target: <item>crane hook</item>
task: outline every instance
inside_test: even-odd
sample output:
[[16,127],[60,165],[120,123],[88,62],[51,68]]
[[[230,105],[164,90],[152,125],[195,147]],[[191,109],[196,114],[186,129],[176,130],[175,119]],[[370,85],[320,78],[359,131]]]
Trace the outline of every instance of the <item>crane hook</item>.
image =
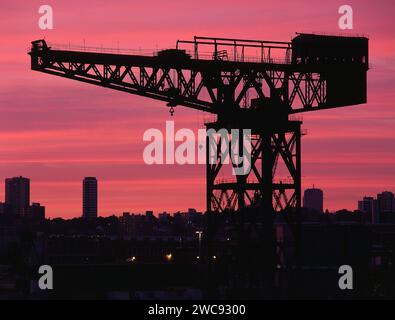
[[173,116],[175,111],[173,106],[171,107],[170,107],[169,111],[171,116]]

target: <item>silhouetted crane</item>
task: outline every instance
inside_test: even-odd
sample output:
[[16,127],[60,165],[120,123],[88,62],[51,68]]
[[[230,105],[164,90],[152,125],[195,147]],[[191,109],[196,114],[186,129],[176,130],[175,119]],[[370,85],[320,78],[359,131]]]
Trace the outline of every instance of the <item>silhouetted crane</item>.
[[[248,175],[236,177],[234,181],[224,182],[217,181],[222,167],[221,163],[207,164],[207,211],[230,209],[241,209],[259,197],[268,209],[284,210],[291,207],[299,208],[301,203],[300,132],[301,121],[292,120],[291,114],[366,103],[366,78],[368,67],[368,39],[361,37],[346,37],[306,34],[299,34],[290,42],[279,42],[203,37],[196,37],[191,41],[178,41],[175,49],[163,50],[151,56],[111,53],[74,51],[70,49],[59,50],[49,47],[44,40],[32,41],[31,68],[34,70],[167,102],[173,114],[174,107],[179,105],[217,114],[217,121],[206,125],[211,128],[243,128],[252,130],[252,170]],[[283,161],[289,177],[288,181],[276,181],[276,165],[278,157]],[[192,46],[191,52],[180,48]]]
[[[256,207],[261,214],[254,221],[271,223],[274,211],[300,211],[301,203],[301,120],[295,119],[293,114],[367,103],[367,72],[369,68],[368,39],[363,37],[347,37],[307,34],[298,34],[291,42],[281,42],[203,37],[195,37],[190,41],[177,41],[176,48],[159,51],[153,55],[127,54],[117,50],[113,52],[103,52],[87,49],[77,51],[67,48],[62,50],[50,47],[44,40],[33,41],[31,52],[31,69],[38,71],[166,102],[172,115],[176,106],[184,106],[218,115],[216,121],[206,124],[207,128],[218,129],[251,129],[251,171],[243,175],[237,175],[228,181],[219,178],[225,170],[220,158],[214,163],[207,162],[207,212],[221,212],[229,209],[241,211]],[[217,150],[221,150],[221,140],[217,141]],[[207,160],[212,156],[207,145]]]

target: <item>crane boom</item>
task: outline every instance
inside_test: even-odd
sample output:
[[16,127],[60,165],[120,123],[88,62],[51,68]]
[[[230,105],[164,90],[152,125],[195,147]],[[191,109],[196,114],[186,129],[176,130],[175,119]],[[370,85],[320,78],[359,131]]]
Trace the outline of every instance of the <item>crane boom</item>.
[[[197,37],[192,41],[178,41],[176,49],[163,50],[150,56],[112,53],[59,50],[52,48],[43,40],[32,41],[31,58],[31,69],[38,71],[167,102],[168,106],[173,107],[179,105],[237,119],[248,110],[262,118],[273,118],[290,114],[358,104],[366,102],[366,74],[368,67],[367,39],[311,35],[298,35],[291,43],[219,38]],[[181,45],[193,45],[193,55],[180,49]],[[244,54],[248,50],[255,50],[255,57],[249,57]],[[208,53],[199,52],[199,46],[211,49]],[[277,50],[282,58],[273,58],[273,52]]]

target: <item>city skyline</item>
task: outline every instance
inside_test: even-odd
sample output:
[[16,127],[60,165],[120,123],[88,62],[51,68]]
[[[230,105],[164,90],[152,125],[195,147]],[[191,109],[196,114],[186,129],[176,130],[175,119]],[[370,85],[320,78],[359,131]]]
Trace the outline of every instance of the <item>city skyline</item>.
[[[32,199],[38,199],[46,205],[49,216],[77,216],[80,212],[80,179],[86,175],[97,176],[101,183],[102,213],[120,212],[132,206],[137,212],[148,209],[174,211],[182,207],[195,207],[201,211],[205,202],[205,167],[200,165],[180,166],[146,166],[142,158],[144,144],[141,137],[147,128],[163,128],[169,117],[169,110],[161,103],[63,79],[54,80],[49,76],[31,72],[27,48],[19,44],[45,37],[48,41],[81,45],[85,42],[88,46],[132,48],[153,48],[174,47],[176,40],[197,35],[231,36],[245,38],[289,41],[296,31],[310,31],[338,33],[338,3],[332,2],[313,4],[303,0],[301,5],[269,1],[258,10],[257,1],[226,6],[220,1],[212,5],[214,10],[203,9],[203,4],[175,2],[170,11],[167,4],[159,2],[154,6],[139,4],[133,7],[135,14],[142,16],[150,9],[153,22],[128,18],[128,2],[119,2],[114,19],[117,23],[102,24],[103,18],[108,19],[109,5],[95,6],[73,1],[66,4],[54,0],[54,31],[38,31],[36,13],[40,2],[15,2],[5,4],[1,12],[0,26],[8,32],[4,36],[5,48],[1,59],[6,75],[1,81],[2,110],[0,140],[0,181],[8,176],[21,175],[30,177],[34,183],[31,191]],[[352,34],[368,33],[370,40],[372,68],[369,74],[369,104],[305,115],[303,128],[309,132],[302,140],[303,158],[302,174],[303,190],[315,183],[325,190],[325,205],[330,211],[353,207],[362,194],[376,194],[385,189],[395,190],[395,153],[394,112],[392,107],[394,78],[392,53],[394,49],[393,34],[395,23],[389,8],[395,5],[379,0],[374,7],[367,1],[352,3],[355,13],[355,27]],[[173,119],[177,128],[189,127],[195,132],[202,127],[206,114],[177,107]],[[87,14],[75,15],[69,4],[77,6]],[[0,198],[4,199],[4,187],[0,185]],[[236,12],[239,18],[238,25],[233,24]],[[220,17],[215,13],[219,10],[224,14]]]
[[[176,214],[192,208],[196,210],[194,206],[189,206],[172,210],[161,209],[153,210],[147,206],[146,208],[138,210],[133,209],[132,206],[128,206],[118,211],[100,212],[99,208],[100,204],[98,194],[98,179],[95,177],[84,177],[80,182],[82,181],[82,191],[80,200],[81,212],[77,213],[70,213],[64,216],[51,213],[47,211],[45,216],[49,218],[76,218],[99,217],[120,216],[126,212],[140,214],[149,212],[153,212],[157,216],[164,213]],[[378,201],[374,196],[380,197],[386,194],[390,194],[394,197],[394,193],[385,189],[373,195],[361,195],[356,202],[356,206],[352,208],[342,208],[338,210],[330,210],[325,207],[325,191],[314,185],[303,190],[303,203],[302,207],[305,209],[312,209],[322,213],[327,212],[332,213],[343,210],[356,211],[356,210],[367,213],[371,213],[372,208],[366,210],[362,201]],[[39,201],[45,205],[41,199],[36,199],[30,203],[31,179],[27,177],[18,176],[10,178],[5,178],[5,183],[15,181],[27,181],[27,190],[21,199],[13,199],[14,202],[22,201],[27,203],[26,210],[32,206],[36,205],[40,205]],[[4,201],[0,198],[0,204],[4,203],[9,206],[5,198]],[[198,208],[197,211],[205,212],[204,209]],[[307,203],[305,197],[308,196]],[[393,205],[395,209],[395,199]]]

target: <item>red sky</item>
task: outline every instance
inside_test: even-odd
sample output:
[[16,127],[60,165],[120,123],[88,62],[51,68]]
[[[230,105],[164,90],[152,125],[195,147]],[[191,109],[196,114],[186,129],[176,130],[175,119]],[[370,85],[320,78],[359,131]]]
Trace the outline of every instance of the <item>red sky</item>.
[[[146,166],[142,159],[144,145],[142,137],[145,130],[152,127],[164,129],[166,120],[175,120],[176,128],[202,129],[206,114],[179,107],[172,119],[163,103],[31,71],[28,50],[30,41],[44,37],[50,42],[80,45],[96,46],[130,48],[153,48],[174,47],[176,39],[187,39],[197,35],[288,41],[298,32],[321,32],[338,33],[339,5],[351,4],[354,11],[354,34],[369,35],[372,69],[369,73],[368,105],[304,114],[304,127],[309,133],[303,140],[303,188],[315,185],[323,189],[325,194],[325,208],[332,210],[344,208],[354,209],[358,198],[385,190],[395,191],[395,56],[395,2],[389,0],[367,1],[242,1],[53,1],[5,1],[1,4],[0,19],[1,40],[0,61],[0,201],[4,200],[4,178],[21,175],[31,178],[31,200],[45,204],[48,216],[80,216],[81,210],[82,180],[84,176],[97,176],[99,181],[99,210],[101,215],[119,214],[125,211],[139,212],[151,209],[155,211],[175,211],[193,207],[203,209],[205,193],[205,166]],[[50,4],[54,10],[54,30],[41,31],[38,27],[38,7],[43,4]]]

